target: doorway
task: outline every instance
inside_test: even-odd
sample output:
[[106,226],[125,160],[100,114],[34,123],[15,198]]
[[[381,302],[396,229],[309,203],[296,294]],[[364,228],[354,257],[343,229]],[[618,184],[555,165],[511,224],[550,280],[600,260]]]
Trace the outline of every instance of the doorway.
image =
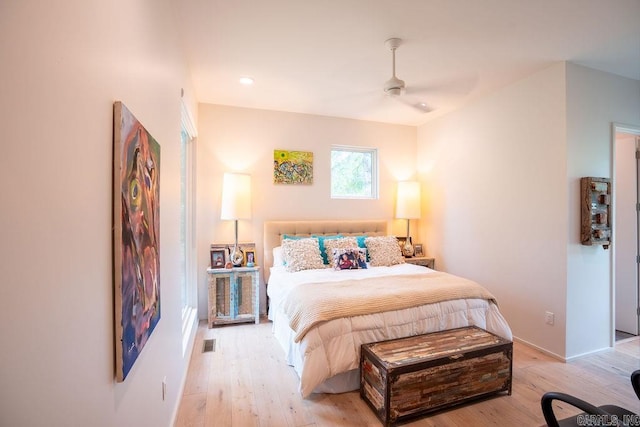
[[614,212],[614,223],[613,238],[614,246],[615,328],[615,335],[617,340],[639,335],[640,329],[640,320],[638,308],[640,304],[639,261],[640,238],[639,229],[639,173],[637,153],[640,148],[640,127],[614,125],[614,174],[613,178]]

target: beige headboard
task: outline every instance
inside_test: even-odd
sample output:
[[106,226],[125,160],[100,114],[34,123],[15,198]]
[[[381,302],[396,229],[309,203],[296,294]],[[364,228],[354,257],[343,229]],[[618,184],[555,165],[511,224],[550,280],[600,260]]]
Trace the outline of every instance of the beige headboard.
[[273,263],[273,248],[281,245],[282,234],[301,236],[340,234],[347,236],[352,235],[359,235],[382,236],[387,235],[388,225],[388,220],[348,220],[344,221],[332,220],[323,220],[319,221],[266,221],[264,224],[263,254],[264,262],[263,271],[265,283],[268,283],[269,275],[269,270]]

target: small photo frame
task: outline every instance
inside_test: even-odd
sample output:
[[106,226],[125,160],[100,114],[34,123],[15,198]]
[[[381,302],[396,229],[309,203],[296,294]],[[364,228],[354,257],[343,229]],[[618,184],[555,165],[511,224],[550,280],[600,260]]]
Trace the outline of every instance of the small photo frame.
[[225,268],[226,260],[226,250],[222,247],[212,247],[210,251],[211,263],[211,269]]
[[245,249],[244,252],[244,266],[249,267],[254,267],[257,265],[257,261],[255,248],[251,248],[249,249]]
[[415,254],[416,257],[424,257],[423,246],[424,245],[420,243],[416,243],[414,246]]

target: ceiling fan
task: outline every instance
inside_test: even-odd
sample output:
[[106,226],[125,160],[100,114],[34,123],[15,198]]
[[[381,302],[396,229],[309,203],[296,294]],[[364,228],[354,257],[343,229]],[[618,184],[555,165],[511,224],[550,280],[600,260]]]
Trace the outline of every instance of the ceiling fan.
[[386,81],[383,87],[385,94],[395,98],[399,101],[404,103],[417,109],[424,113],[432,111],[433,109],[423,102],[412,102],[406,99],[400,98],[406,91],[405,82],[396,76],[395,63],[395,55],[397,48],[401,45],[402,41],[400,38],[390,38],[385,41],[385,46],[392,51],[392,77]]

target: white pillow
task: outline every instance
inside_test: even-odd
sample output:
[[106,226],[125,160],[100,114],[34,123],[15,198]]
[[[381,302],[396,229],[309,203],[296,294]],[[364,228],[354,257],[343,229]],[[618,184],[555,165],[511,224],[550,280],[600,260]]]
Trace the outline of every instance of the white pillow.
[[367,237],[365,240],[365,244],[367,248],[371,266],[389,266],[397,264],[401,264],[405,262],[397,239],[393,236],[382,236],[378,237]]
[[283,256],[285,263],[286,270],[290,272],[312,269],[321,269],[326,267],[321,256],[317,238],[303,238],[298,240],[288,239],[283,239],[282,244]]
[[282,246],[278,246],[273,248],[272,253],[273,251],[273,266],[282,266],[286,263],[284,263],[283,252]]

